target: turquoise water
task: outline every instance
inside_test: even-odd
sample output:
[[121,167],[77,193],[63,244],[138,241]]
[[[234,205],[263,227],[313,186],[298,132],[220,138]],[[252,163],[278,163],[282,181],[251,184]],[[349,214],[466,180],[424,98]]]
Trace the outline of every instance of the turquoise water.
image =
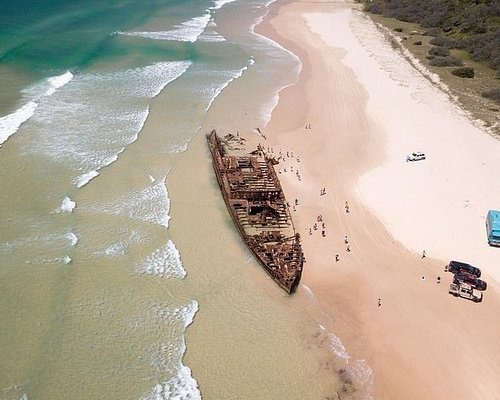
[[[317,352],[311,352],[302,336],[317,329],[275,295],[268,296],[246,276],[249,262],[224,211],[203,152],[189,152],[190,144],[215,127],[224,130],[247,130],[267,123],[281,88],[294,82],[301,66],[297,58],[277,44],[254,33],[254,27],[268,11],[264,1],[121,1],[58,1],[46,2],[25,1],[0,6],[0,208],[0,399],[53,399],[125,398],[148,399],[253,398],[255,382],[266,381],[259,399],[304,398],[311,392],[318,398],[335,385],[315,370]],[[200,199],[211,199],[218,205],[197,218],[198,226],[182,225],[170,232],[171,208],[176,208],[179,221],[202,211]],[[169,178],[187,152],[200,159],[189,164],[187,177],[171,196]],[[261,331],[264,325],[272,332],[290,332],[290,342],[280,342]],[[193,334],[192,355],[185,337],[190,325],[197,326],[201,334]],[[294,386],[272,385],[285,372]],[[197,237],[214,237],[227,239],[204,244]],[[188,187],[197,181],[196,205]],[[229,304],[237,307],[224,312],[213,312]],[[261,334],[258,349],[251,338]],[[310,365],[310,372],[301,371],[301,365]],[[187,351],[191,365],[183,363]],[[252,270],[264,274],[255,263]],[[227,375],[212,376],[211,370]],[[307,386],[315,378],[314,390]],[[204,382],[199,386],[197,372]]]

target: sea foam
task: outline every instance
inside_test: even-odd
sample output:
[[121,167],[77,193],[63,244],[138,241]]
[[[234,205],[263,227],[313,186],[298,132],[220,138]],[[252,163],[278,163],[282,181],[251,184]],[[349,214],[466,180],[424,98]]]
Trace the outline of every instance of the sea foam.
[[214,6],[210,9],[216,10],[221,8],[226,4],[231,3],[237,0],[215,0],[214,2]]
[[345,362],[345,371],[355,384],[356,388],[366,394],[366,399],[369,400],[373,399],[374,377],[372,370],[364,359],[358,360],[353,360],[346,350],[339,337],[328,331],[321,324],[319,326],[322,332],[327,335],[333,353]]
[[167,228],[170,217],[168,214],[170,210],[170,201],[164,178],[153,182],[151,186],[146,187],[142,189],[132,191],[122,196],[99,203],[88,206],[82,206],[82,210],[87,210],[93,212],[119,215],[133,219],[161,225]]
[[173,376],[165,382],[158,384],[148,393],[141,397],[141,400],[201,400],[202,398],[196,380],[192,377],[191,370],[182,364],[182,359],[186,350],[184,335],[186,329],[193,321],[195,315],[198,310],[198,303],[194,300],[187,305],[182,307],[173,308],[162,306],[157,307],[155,313],[160,325],[175,323],[181,332],[182,336],[181,342],[179,346],[173,346],[170,344],[160,344],[156,353],[153,365],[157,373],[163,373]]
[[75,246],[78,242],[79,238],[78,237],[75,233],[71,232],[68,232],[67,237],[71,244],[71,246]]
[[[169,84],[184,74],[191,65],[191,61],[174,61],[170,62],[158,62],[141,67],[100,73],[93,72],[77,74],[65,90],[59,91],[52,96],[44,98],[30,122],[35,126],[29,146],[25,147],[26,152],[42,153],[79,172],[72,180],[74,185],[80,188],[88,183],[99,174],[100,169],[113,163],[130,144],[137,140],[149,114],[149,100],[159,94]],[[70,79],[69,75],[56,79],[53,85],[57,86]]]
[[186,272],[182,264],[179,252],[172,241],[169,239],[165,247],[156,250],[151,254],[150,254],[144,263],[139,267],[138,272],[141,274],[148,274],[163,277],[171,277],[181,279],[186,276]]
[[62,202],[59,208],[56,209],[55,212],[60,213],[72,213],[76,207],[76,203],[66,196],[62,201]]
[[93,170],[88,172],[74,178],[73,182],[77,188],[81,188],[89,182],[94,178],[100,174],[97,171]]
[[192,378],[191,369],[183,365],[182,365],[176,376],[165,382],[156,385],[154,389],[149,393],[141,398],[141,400],[201,400],[202,398],[196,380]]

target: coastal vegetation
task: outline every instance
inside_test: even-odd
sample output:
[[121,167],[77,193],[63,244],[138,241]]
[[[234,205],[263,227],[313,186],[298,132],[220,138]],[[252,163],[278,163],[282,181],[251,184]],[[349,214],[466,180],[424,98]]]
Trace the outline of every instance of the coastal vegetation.
[[[365,0],[365,10],[369,12],[395,18],[401,21],[417,23],[426,29],[426,33],[436,37],[430,42],[439,50],[432,50],[439,52],[453,48],[467,51],[473,60],[487,62],[500,78],[500,3],[496,0]],[[437,60],[434,65],[457,65],[446,54],[444,59]]]
[[404,48],[432,73],[437,74],[442,82],[447,86],[455,99],[475,118],[483,122],[493,134],[500,138],[500,2],[496,0],[357,0],[376,23],[385,28],[387,34],[392,35],[391,42],[395,48]]

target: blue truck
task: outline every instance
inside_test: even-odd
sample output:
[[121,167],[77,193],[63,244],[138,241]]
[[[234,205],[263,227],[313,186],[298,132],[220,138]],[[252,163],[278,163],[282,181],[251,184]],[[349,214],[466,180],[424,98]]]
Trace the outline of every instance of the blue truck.
[[496,210],[489,210],[487,215],[486,222],[486,226],[488,242],[489,246],[496,246],[500,247],[500,211]]

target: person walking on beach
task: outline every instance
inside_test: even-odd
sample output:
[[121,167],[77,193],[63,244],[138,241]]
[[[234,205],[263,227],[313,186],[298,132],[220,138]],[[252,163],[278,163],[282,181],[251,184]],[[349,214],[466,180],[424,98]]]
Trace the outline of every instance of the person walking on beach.
[[346,250],[348,252],[350,252],[351,251],[350,246],[351,245],[347,245]]
[[348,243],[348,237],[349,236],[345,235],[344,242],[347,246]]
[[347,201],[345,203],[345,207],[346,213],[349,213],[349,205]]
[[339,254],[336,254],[335,257],[335,261],[338,262],[339,260]]
[[379,297],[378,302],[378,307],[382,306],[381,305],[381,300]]
[[426,252],[427,251],[423,250],[422,255],[422,259],[426,257]]

